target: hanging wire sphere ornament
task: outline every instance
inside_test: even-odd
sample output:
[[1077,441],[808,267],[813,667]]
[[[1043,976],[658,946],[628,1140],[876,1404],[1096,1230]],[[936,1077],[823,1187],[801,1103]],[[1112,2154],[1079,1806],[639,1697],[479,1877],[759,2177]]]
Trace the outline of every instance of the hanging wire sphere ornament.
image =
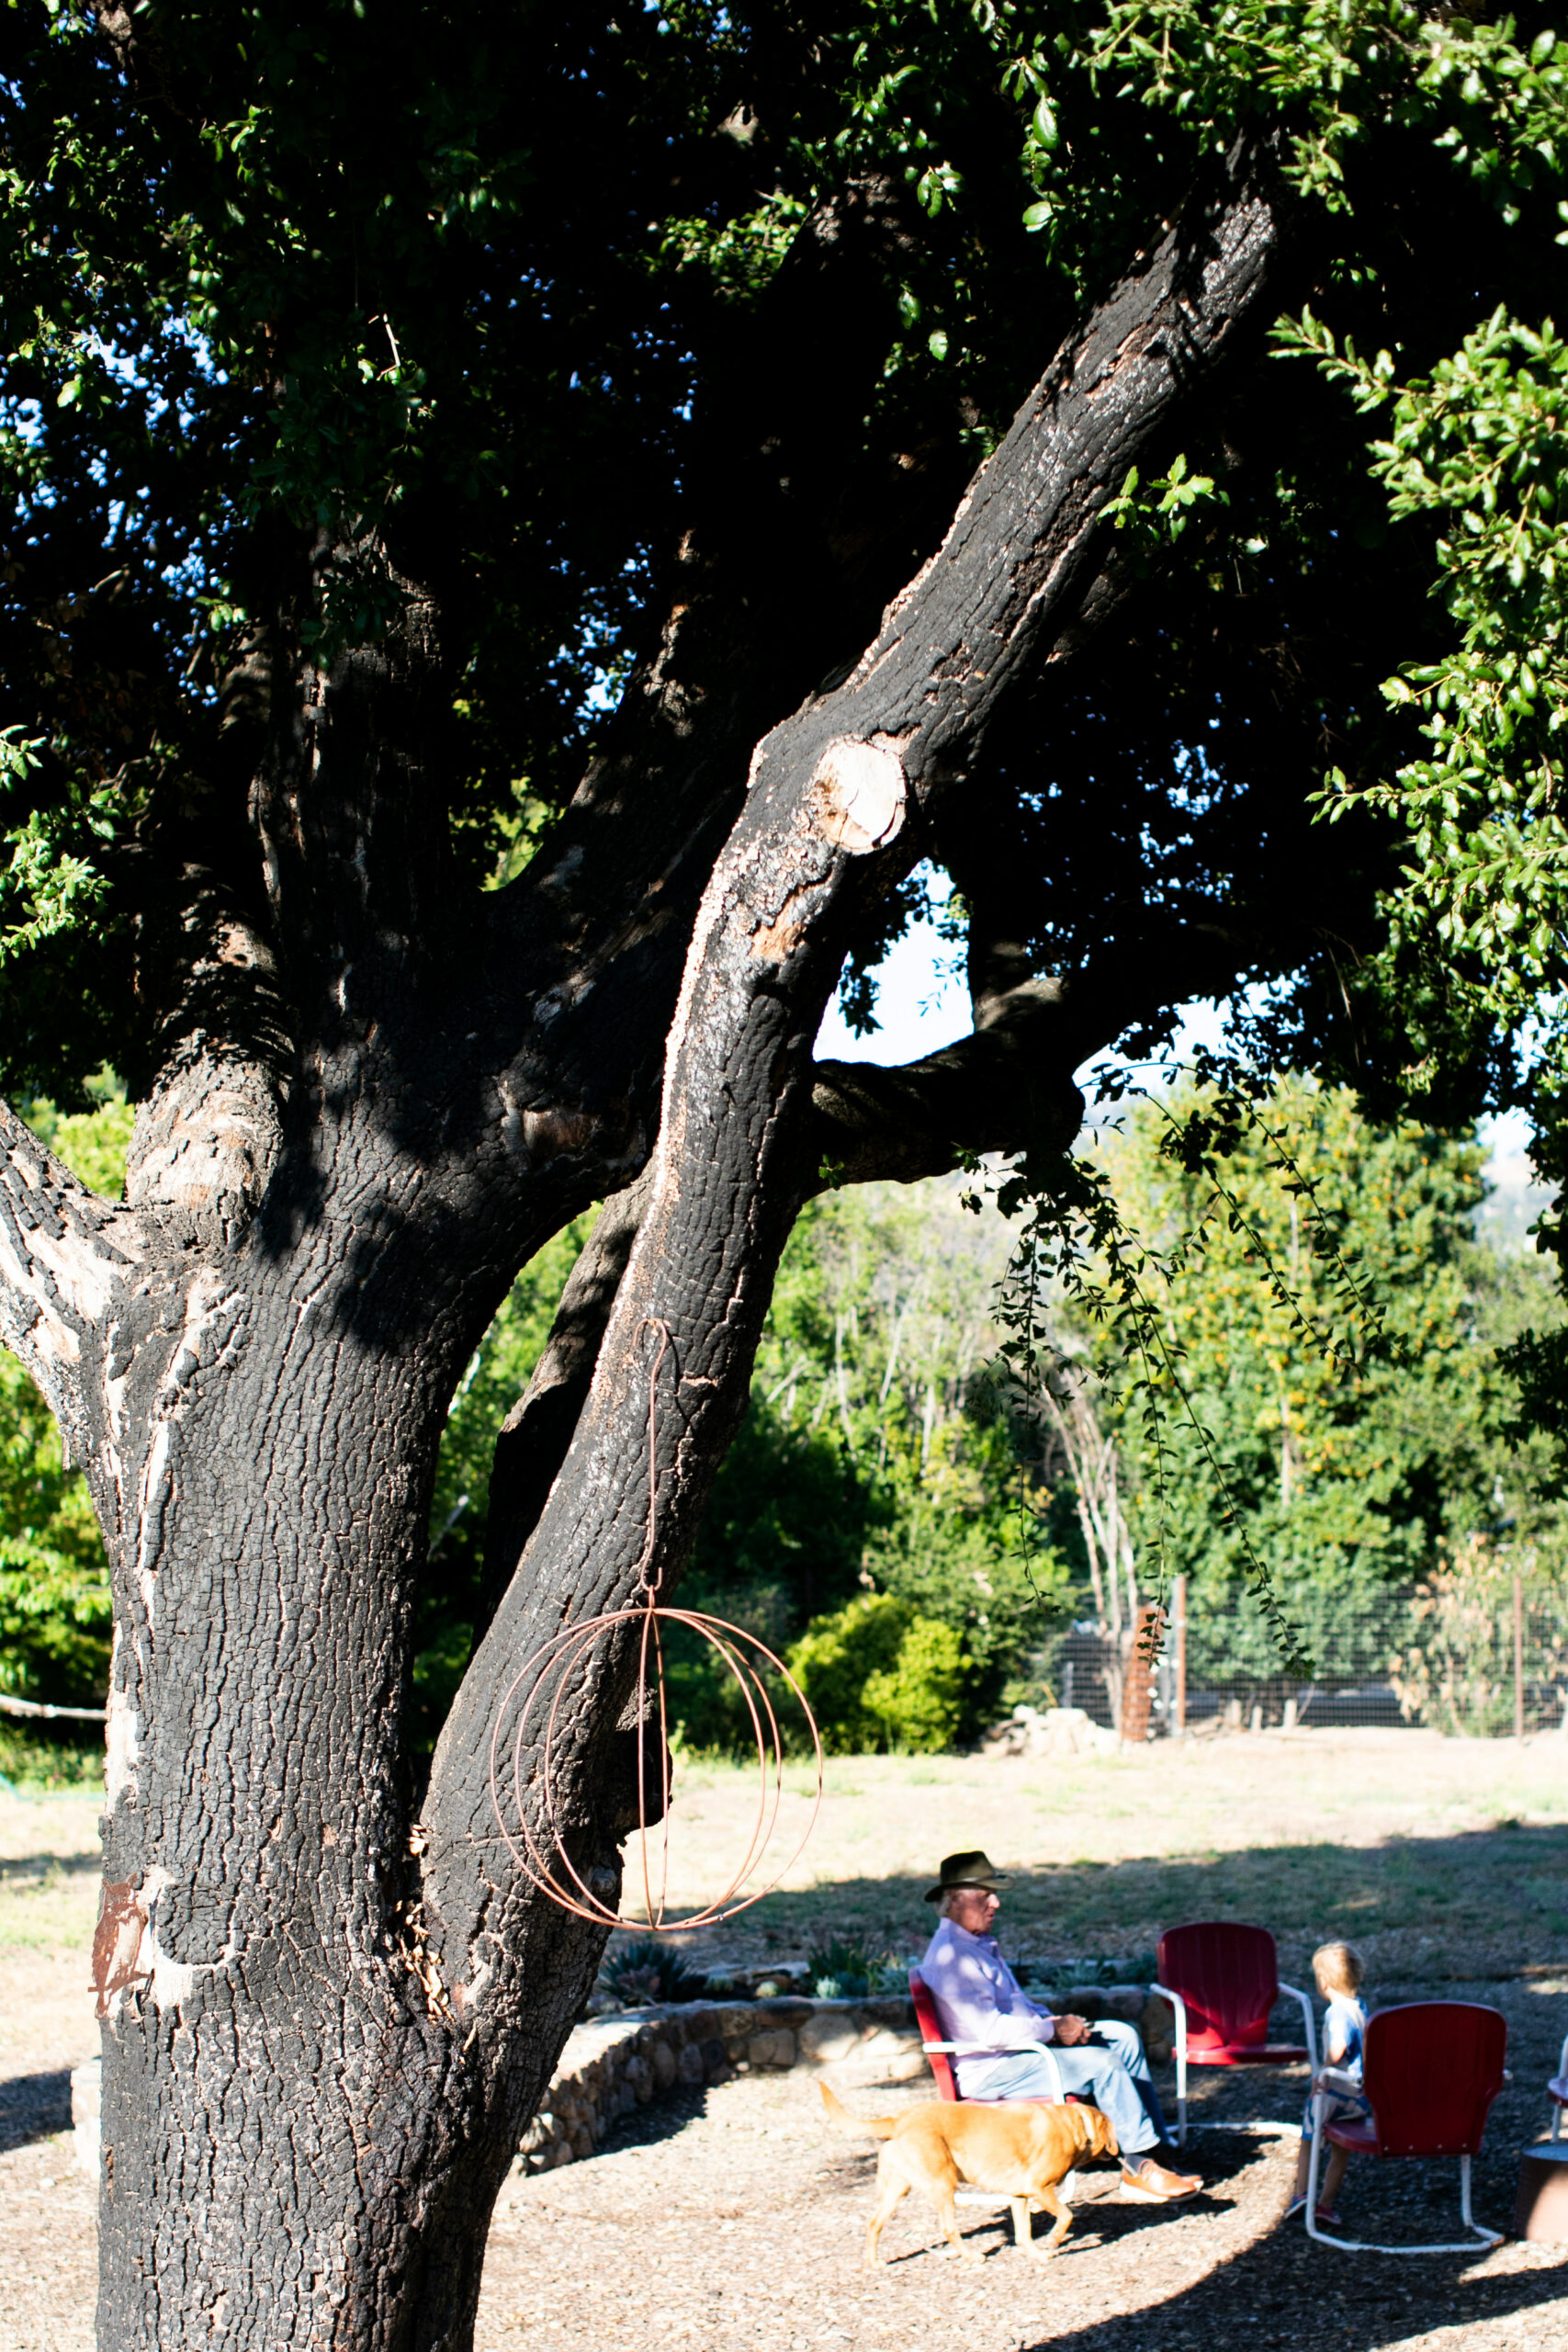
[[[815,1827],[823,1792],[823,1753],[819,1731],[802,1689],[780,1658],[757,1637],[725,1620],[659,1603],[659,1577],[649,1575],[657,1533],[657,1378],[671,1342],[667,1323],[647,1317],[638,1328],[657,1330],[660,1340],[649,1374],[649,1517],[637,1580],[641,1600],[566,1628],[526,1660],[502,1699],[491,1737],[489,1781],[491,1803],[502,1838],[519,1868],[544,1894],[573,1916],[608,1928],[630,1924],[604,1902],[568,1855],[554,1761],[568,1700],[581,1697],[604,1652],[630,1638],[637,1642],[637,1667],[633,1702],[637,1737],[637,1834],[645,1922],[654,1929],[673,1932],[711,1927],[753,1905],[777,1886],[804,1849]],[[758,1805],[744,1852],[723,1891],[683,1917],[669,1917],[671,1765],[664,1662],[664,1629],[682,1627],[708,1643],[741,1690],[755,1744],[759,1784]],[[803,1720],[815,1760],[815,1789],[804,1833],[785,1860],[753,1886],[777,1829],[787,1743],[766,1679],[770,1669],[786,1688]],[[649,1838],[648,1735],[657,1727],[660,1836]]]

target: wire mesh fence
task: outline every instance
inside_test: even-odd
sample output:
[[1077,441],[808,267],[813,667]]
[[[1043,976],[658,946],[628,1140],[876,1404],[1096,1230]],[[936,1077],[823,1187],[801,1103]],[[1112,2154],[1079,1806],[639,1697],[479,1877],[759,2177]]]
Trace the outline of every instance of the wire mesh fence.
[[1082,1620],[1061,1632],[1038,1659],[1038,1672],[1052,1704],[1085,1711],[1092,1723],[1134,1739],[1230,1729],[1359,1726],[1427,1728],[1455,1736],[1506,1736],[1568,1729],[1568,1598],[1562,1589],[1492,1570],[1468,1574],[1462,1562],[1404,1590],[1292,1596],[1292,1609],[1314,1670],[1309,1678],[1285,1674],[1261,1613],[1246,1596],[1208,1595],[1179,1577],[1156,1664],[1149,1667],[1131,1629],[1115,1634]]

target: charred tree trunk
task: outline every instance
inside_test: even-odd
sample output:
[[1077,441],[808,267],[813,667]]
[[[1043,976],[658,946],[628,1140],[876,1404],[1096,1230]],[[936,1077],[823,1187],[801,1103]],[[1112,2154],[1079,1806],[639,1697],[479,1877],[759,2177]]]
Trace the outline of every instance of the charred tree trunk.
[[[1271,198],[1242,164],[1215,199],[1189,213],[1063,349],[852,675],[762,738],[740,802],[731,739],[767,683],[759,661],[730,700],[666,691],[656,662],[638,682],[655,791],[638,802],[633,721],[533,870],[479,912],[452,906],[436,794],[443,687],[432,612],[410,582],[401,636],[317,678],[276,634],[271,741],[254,800],[274,920],[267,940],[200,892],[198,976],[139,1130],[127,1205],[95,1200],[6,1114],[0,1136],[0,1316],[86,1468],[111,1550],[116,1606],[103,1913],[96,1958],[106,2040],[101,2342],[119,2352],[185,2343],[455,2352],[469,2344],[491,2201],[597,1966],[604,1935],[540,1898],[513,1868],[491,1809],[490,1742],[517,1667],[549,1634],[631,1597],[645,1548],[672,1587],[746,1391],[780,1250],[836,1135],[857,1172],[923,1173],[961,1140],[1010,1141],[1010,1116],[1065,1144],[1079,1116],[1068,1073],[1097,1035],[1082,993],[1021,990],[989,1001],[971,1046],[883,1081],[812,1071],[811,1045],[855,919],[918,859],[976,762],[998,699],[1095,610],[1094,522],[1108,495],[1255,309],[1277,240]],[[442,1738],[418,1824],[407,1732],[412,1613],[443,1414],[463,1364],[520,1263],[592,1197],[630,1184],[648,1159],[664,1033],[662,1102],[645,1204],[581,1284],[579,1340],[520,1416],[499,1604]],[[631,1680],[625,1651],[603,1652],[580,1681],[553,1756],[571,1859],[613,1902],[637,1802],[617,1730]],[[1021,1114],[1004,1104],[1021,1022],[1040,1063]],[[646,1420],[657,1329],[669,1332],[650,1462]]]

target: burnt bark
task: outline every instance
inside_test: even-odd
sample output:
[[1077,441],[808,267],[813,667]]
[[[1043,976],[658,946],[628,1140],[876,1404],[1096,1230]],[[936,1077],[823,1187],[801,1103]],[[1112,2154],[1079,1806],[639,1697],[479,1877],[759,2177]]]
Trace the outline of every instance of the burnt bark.
[[[919,1173],[959,1142],[1067,1140],[1077,1114],[1057,1051],[1007,1107],[1010,1080],[1045,1036],[1077,1038],[1075,991],[1018,983],[979,991],[975,1039],[908,1073],[813,1072],[810,1046],[853,928],[949,821],[1002,696],[1094,612],[1099,510],[1257,308],[1279,233],[1268,184],[1243,156],[1066,343],[849,677],[765,731],[800,693],[810,628],[777,654],[721,608],[719,560],[688,550],[702,594],[636,681],[618,735],[534,868],[476,910],[455,893],[442,820],[444,678],[435,599],[387,556],[404,616],[384,643],[316,669],[293,638],[286,602],[268,639],[267,741],[253,798],[265,868],[265,919],[195,876],[162,1073],[142,1117],[127,1204],[99,1202],[0,1114],[0,1317],[85,1467],[110,1548],[116,1601],[99,1971],[106,2048],[101,2339],[118,2351],[188,2341],[454,2352],[469,2344],[491,2202],[596,1969],[604,1936],[542,1899],[514,1868],[491,1807],[490,1743],[520,1664],[558,1628],[627,1601],[645,1564],[672,1589],[746,1388],[780,1250],[836,1148],[861,1172]],[[654,1147],[645,1195],[622,1193],[502,1453],[495,1615],[444,1733],[418,1823],[408,1732],[411,1619],[443,1416],[462,1366],[521,1262],[593,1196],[632,1185]],[[563,1715],[554,1765],[571,1860],[614,1903],[628,1814],[626,1645],[597,1653]]]

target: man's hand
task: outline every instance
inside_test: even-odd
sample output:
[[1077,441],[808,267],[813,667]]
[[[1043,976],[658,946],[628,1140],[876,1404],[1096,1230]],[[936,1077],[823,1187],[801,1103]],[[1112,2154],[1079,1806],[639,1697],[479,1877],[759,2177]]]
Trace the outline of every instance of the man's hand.
[[1055,2017],[1054,2040],[1061,2046],[1071,2047],[1081,2043],[1087,2040],[1091,2030],[1090,2022],[1080,2016],[1067,2014]]

